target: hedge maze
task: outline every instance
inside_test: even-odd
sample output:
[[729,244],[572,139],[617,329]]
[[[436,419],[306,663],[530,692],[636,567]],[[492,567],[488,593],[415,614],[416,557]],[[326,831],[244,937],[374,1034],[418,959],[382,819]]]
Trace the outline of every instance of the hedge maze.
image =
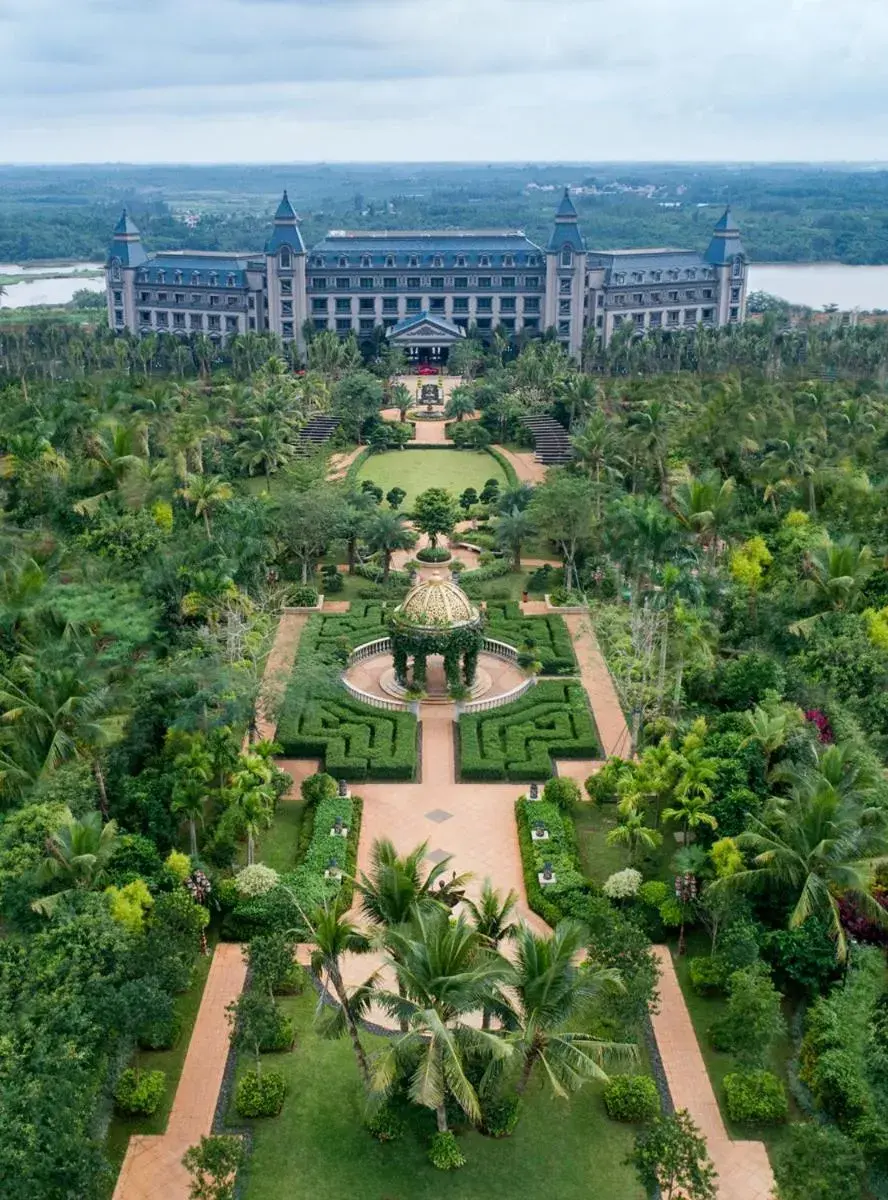
[[487,620],[485,630],[486,636],[506,642],[522,652],[528,651],[541,663],[544,674],[571,675],[577,671],[576,658],[570,634],[562,617],[556,614],[544,616],[525,616],[516,602],[489,602],[486,607]]
[[322,769],[334,777],[353,780],[370,779],[409,780],[413,778],[416,766],[417,722],[413,713],[383,711],[345,697],[317,699],[301,702],[295,698],[291,704],[288,695],[279,724],[276,738],[286,756],[297,758],[319,758],[323,760]]
[[542,681],[521,699],[501,708],[475,714],[462,714],[459,719],[459,753],[462,780],[497,780],[532,781],[551,776],[553,758],[598,758],[601,753],[595,728],[584,690],[577,681]]
[[388,635],[387,621],[389,612],[379,601],[353,601],[349,612],[340,614],[316,614],[309,619],[300,639],[299,655],[317,652],[326,658],[336,659],[357,646]]

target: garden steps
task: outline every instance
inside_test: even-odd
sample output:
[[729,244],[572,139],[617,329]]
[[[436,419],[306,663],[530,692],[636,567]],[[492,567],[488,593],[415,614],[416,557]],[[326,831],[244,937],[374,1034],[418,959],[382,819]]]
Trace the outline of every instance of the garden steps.
[[709,1153],[718,1173],[717,1192],[719,1200],[771,1200],[775,1184],[765,1145],[757,1141],[732,1141],[727,1133],[676,973],[670,949],[662,944],[654,947],[660,968],[658,1012],[652,1013],[653,1030],[675,1109],[687,1109],[707,1141]]

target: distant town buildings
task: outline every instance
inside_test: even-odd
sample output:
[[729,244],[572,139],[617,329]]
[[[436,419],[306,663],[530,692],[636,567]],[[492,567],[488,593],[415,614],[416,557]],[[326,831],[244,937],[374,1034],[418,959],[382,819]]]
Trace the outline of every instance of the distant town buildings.
[[565,188],[545,247],[535,245],[519,230],[331,231],[309,250],[304,245],[293,206],[284,191],[265,250],[240,253],[197,251],[145,252],[138,229],[125,211],[115,229],[105,265],[110,328],[137,333],[205,334],[217,342],[240,333],[269,331],[302,347],[306,329],[327,330],[365,340],[384,336],[415,361],[443,361],[452,345],[470,332],[485,340],[497,329],[508,336],[552,330],[571,355],[578,356],[590,330],[606,344],[625,325],[638,337],[652,330],[728,325],[745,319],[747,261],[729,208],[718,221],[705,252],[668,248],[598,251],[587,247],[569,191]]

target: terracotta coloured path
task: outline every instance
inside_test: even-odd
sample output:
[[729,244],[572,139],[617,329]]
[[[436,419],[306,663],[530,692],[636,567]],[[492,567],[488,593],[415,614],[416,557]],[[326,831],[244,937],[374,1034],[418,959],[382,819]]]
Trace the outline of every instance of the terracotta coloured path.
[[709,1153],[719,1175],[717,1190],[719,1200],[768,1200],[773,1194],[774,1180],[764,1143],[753,1141],[732,1141],[726,1131],[676,974],[670,950],[665,946],[655,946],[661,970],[659,989],[660,999],[659,1012],[652,1016],[653,1029],[675,1107],[687,1109],[707,1141]]
[[247,972],[240,945],[220,942],[215,951],[166,1131],[163,1135],[135,1135],[131,1136],[112,1200],[186,1200],[190,1177],[180,1162],[186,1150],[211,1131],[217,1100],[222,1082],[228,1050],[228,1023],[225,1010],[240,995]]

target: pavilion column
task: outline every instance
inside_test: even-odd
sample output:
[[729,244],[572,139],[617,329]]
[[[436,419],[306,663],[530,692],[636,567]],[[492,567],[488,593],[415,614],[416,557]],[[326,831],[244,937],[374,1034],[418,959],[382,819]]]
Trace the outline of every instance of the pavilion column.
[[392,652],[395,677],[399,685],[406,688],[408,685],[408,655],[398,639],[393,639]]
[[463,661],[463,681],[466,687],[471,688],[475,682],[479,650],[478,646],[474,646],[464,652]]
[[427,654],[424,652],[414,654],[412,677],[412,687],[419,689],[425,689],[427,678]]
[[454,647],[449,647],[445,650],[444,657],[444,667],[448,688],[452,689],[460,687],[460,656],[459,649]]

